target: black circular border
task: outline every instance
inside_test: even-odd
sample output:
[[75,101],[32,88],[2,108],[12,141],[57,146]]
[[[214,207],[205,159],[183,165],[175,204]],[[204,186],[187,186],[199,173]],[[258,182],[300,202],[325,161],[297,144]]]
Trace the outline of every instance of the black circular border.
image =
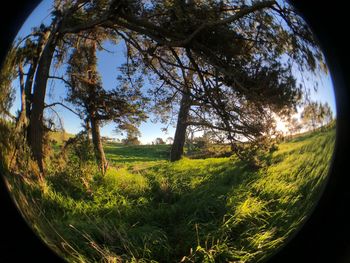
[[[349,214],[350,202],[350,171],[349,167],[350,163],[349,153],[350,139],[349,111],[350,93],[349,55],[350,49],[348,40],[349,29],[348,10],[342,0],[326,1],[326,5],[318,1],[296,1],[289,1],[300,11],[317,36],[325,53],[327,61],[331,71],[335,88],[337,107],[337,142],[333,164],[327,186],[313,213],[302,228],[291,241],[286,244],[284,248],[268,261],[272,263],[306,262],[325,263],[333,262],[345,263],[350,262],[350,218]],[[20,214],[14,204],[7,190],[2,177],[0,180],[0,201],[1,221],[0,248],[0,262],[62,262],[32,231]],[[3,2],[0,14],[0,61],[2,62],[9,47],[23,23],[40,1],[36,0],[14,0]]]
[[343,2],[339,0],[327,1],[325,5],[320,1],[295,1],[290,1],[302,14],[316,35],[325,54],[332,77],[335,89],[337,112],[337,136],[333,164],[331,168],[328,183],[314,211],[298,234],[278,253],[268,262],[281,262],[285,263],[294,262],[325,262],[346,263],[350,262],[350,220],[349,216],[350,200],[350,168],[349,150],[350,142],[349,138],[350,134],[350,111],[349,106],[350,96],[349,56],[349,46],[346,40],[349,23],[349,16]]

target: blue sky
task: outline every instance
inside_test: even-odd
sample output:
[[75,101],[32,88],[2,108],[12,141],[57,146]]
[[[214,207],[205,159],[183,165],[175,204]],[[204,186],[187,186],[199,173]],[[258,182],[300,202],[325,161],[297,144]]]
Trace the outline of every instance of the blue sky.
[[[102,77],[103,85],[106,89],[114,88],[116,84],[117,70],[118,65],[123,62],[120,58],[124,57],[123,43],[117,46],[107,42],[104,47],[112,52],[102,51],[98,52],[98,68]],[[40,25],[41,22],[49,23],[51,19],[49,12],[50,12],[52,1],[48,0],[43,0],[28,18],[18,33],[17,37],[24,37],[30,33],[32,27]],[[311,95],[312,100],[315,100],[329,103],[334,113],[336,112],[336,107],[332,81],[330,74],[322,74],[316,77],[319,86],[317,93],[312,90]],[[174,135],[174,128],[168,127],[168,133],[164,133],[161,129],[164,125],[147,121],[140,126],[141,137],[140,139],[143,144],[150,143],[157,137],[161,137],[165,139]],[[55,109],[60,115],[64,123],[65,130],[70,133],[78,133],[82,128],[80,119],[72,113],[57,105]],[[58,80],[48,82],[48,89],[46,101],[48,103],[56,101],[62,101],[67,91],[63,83]],[[116,126],[111,123],[101,128],[101,135],[111,137],[122,138],[122,136],[117,136],[113,131]],[[11,110],[14,114],[20,106],[19,85],[15,80],[14,85],[16,89],[16,98],[13,106]],[[300,73],[296,75],[300,82],[303,74],[306,85],[310,85],[315,78],[314,76],[308,81],[307,79],[308,73]],[[64,70],[50,73],[60,76],[64,75]]]
[[[114,88],[116,84],[116,79],[118,71],[117,68],[123,61],[119,58],[123,56],[124,48],[122,44],[115,46],[108,42],[103,47],[112,52],[102,51],[98,52],[98,68],[102,77],[103,86],[107,89]],[[29,34],[32,28],[43,23],[49,23],[51,20],[49,13],[51,9],[52,1],[43,0],[27,19],[18,33],[16,38],[23,37]],[[164,139],[168,137],[173,137],[175,130],[173,127],[169,127],[167,134],[160,129],[165,125],[148,121],[141,124],[140,129],[141,134],[140,141],[144,144],[151,143],[155,138],[160,137]],[[82,129],[81,124],[81,120],[75,115],[69,111],[59,106],[55,107],[55,109],[60,115],[64,125],[65,130],[70,133],[77,133]],[[49,81],[47,91],[46,102],[62,101],[67,91],[63,83],[59,80],[52,81]],[[115,125],[110,123],[101,128],[101,134],[104,136],[119,138],[123,138],[123,136],[114,134]],[[14,85],[16,89],[16,98],[13,106],[11,110],[14,114],[20,107],[19,83],[15,81]],[[64,70],[56,71],[52,70],[51,74],[58,76],[64,75]]]
[[[123,42],[117,45],[113,44],[110,42],[105,42],[103,46],[107,51],[103,50],[97,52],[98,62],[98,70],[101,74],[103,87],[107,90],[115,88],[117,84],[118,68],[124,61],[123,59],[125,50]],[[164,127],[164,124],[148,122],[141,123],[139,128],[141,133],[140,141],[144,144],[150,143],[158,137],[165,139],[168,137],[173,137],[175,130],[173,127],[169,127],[167,134],[160,129]],[[65,109],[59,106],[55,107],[55,109],[60,115],[64,122],[64,127],[67,132],[72,133],[77,133],[82,129],[81,125],[81,121],[76,115]],[[57,101],[63,101],[64,98],[67,92],[66,88],[60,80],[51,80],[48,84],[48,95],[46,100],[48,104]],[[101,127],[101,132],[102,136],[121,138],[125,137],[114,132],[116,126],[112,122]],[[52,75],[64,77],[64,69],[51,73]],[[144,85],[150,85],[146,80]],[[53,96],[49,96],[51,92]]]

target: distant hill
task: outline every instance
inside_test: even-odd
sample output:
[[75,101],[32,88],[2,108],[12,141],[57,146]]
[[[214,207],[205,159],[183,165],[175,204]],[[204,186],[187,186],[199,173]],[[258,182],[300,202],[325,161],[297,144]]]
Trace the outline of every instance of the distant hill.
[[50,140],[53,140],[57,142],[57,144],[61,144],[66,141],[70,138],[74,137],[75,135],[76,134],[72,134],[65,132],[60,131],[57,131],[53,132],[49,132],[49,136]]

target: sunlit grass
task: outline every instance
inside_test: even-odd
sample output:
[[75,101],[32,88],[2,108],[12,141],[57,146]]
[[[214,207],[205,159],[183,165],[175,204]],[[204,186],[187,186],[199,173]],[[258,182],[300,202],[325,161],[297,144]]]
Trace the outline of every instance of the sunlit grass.
[[[175,163],[166,162],[169,146],[134,146],[130,147],[110,144],[106,145],[106,153],[111,165],[103,179],[94,176],[95,171],[87,165],[77,179],[75,169],[67,169],[64,174],[52,174],[41,184],[27,184],[9,177],[9,182],[18,204],[41,237],[54,249],[64,255],[67,260],[73,262],[180,262],[254,262],[263,260],[276,251],[298,228],[305,220],[316,202],[321,190],[325,183],[334,147],[335,128],[300,136],[279,145],[277,150],[266,157],[271,161],[269,166],[256,171],[234,157],[220,158],[194,159],[185,158]],[[79,186],[79,178],[86,176],[85,182]],[[63,185],[63,176],[67,179]]]
[[136,146],[130,145],[124,145],[117,143],[107,143],[104,147],[107,158],[113,163],[117,164],[121,164],[137,162],[144,162],[162,160],[167,160],[169,156],[170,145],[140,145]]
[[148,181],[145,177],[138,173],[132,173],[125,168],[116,169],[112,167],[105,173],[104,180],[105,188],[110,191],[113,190],[119,191],[122,193],[130,195],[131,194],[141,194],[149,189]]

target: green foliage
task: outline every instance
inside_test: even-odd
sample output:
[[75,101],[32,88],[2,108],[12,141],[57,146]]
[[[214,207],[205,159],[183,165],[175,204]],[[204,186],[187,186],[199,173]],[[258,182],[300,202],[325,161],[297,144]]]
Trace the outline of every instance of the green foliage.
[[15,78],[16,76],[16,69],[15,65],[16,61],[16,56],[17,54],[15,49],[11,48],[2,64],[0,64],[0,95],[1,93],[0,100],[0,117],[2,117],[7,114],[8,114],[10,108],[11,108],[14,98],[14,90],[11,83]]
[[206,149],[208,148],[210,143],[208,139],[209,138],[207,138],[203,136],[201,137],[196,137],[193,139],[192,146],[193,151],[197,151]]
[[310,102],[305,106],[301,115],[301,117],[305,125],[310,128],[311,127],[314,131],[317,127],[329,124],[333,119],[333,114],[331,109],[328,103],[314,102]]
[[0,119],[0,140],[1,148],[0,152],[2,159],[1,157],[1,161],[3,161],[5,160],[5,156],[9,155],[9,152],[11,152],[11,148],[13,147],[14,137],[14,126],[12,123],[2,119],[1,117]]
[[124,130],[133,134],[138,131],[137,127],[141,122],[147,118],[143,108],[145,101],[140,91],[140,86],[137,88],[128,86],[122,79],[116,89],[106,91],[102,86],[101,76],[97,69],[97,44],[106,36],[100,32],[93,32],[91,36],[94,40],[87,40],[78,47],[73,50],[68,63],[67,73],[69,77],[68,94],[66,100],[74,104],[78,109],[84,118],[90,120],[95,119],[101,125],[108,121],[112,121],[117,124],[117,132]]
[[94,159],[94,155],[92,143],[86,132],[81,132],[74,137],[69,141],[66,143],[66,147],[70,147],[72,152],[71,153],[70,158],[74,159],[78,158],[80,164],[88,161],[92,161]]
[[165,141],[161,138],[156,138],[154,142],[155,145],[164,145],[165,143]]
[[141,143],[138,138],[137,136],[130,135],[128,134],[127,138],[123,139],[122,138],[122,143],[125,145],[140,145]]
[[[270,153],[270,165],[258,170],[253,170],[245,163],[233,156],[229,158],[212,158],[195,160],[184,158],[179,161],[171,163],[155,153],[165,152],[167,145],[147,146],[123,146],[112,143],[105,145],[108,159],[115,161],[115,166],[110,167],[104,178],[94,176],[98,171],[95,165],[86,163],[80,167],[73,158],[59,173],[53,169],[50,175],[40,184],[30,184],[20,181],[15,177],[9,177],[8,180],[17,203],[35,230],[49,245],[71,262],[257,262],[265,259],[279,248],[303,223],[317,201],[325,183],[334,147],[335,127],[297,137],[285,143],[280,144],[276,150]],[[117,162],[124,155],[129,157],[129,161]]]

